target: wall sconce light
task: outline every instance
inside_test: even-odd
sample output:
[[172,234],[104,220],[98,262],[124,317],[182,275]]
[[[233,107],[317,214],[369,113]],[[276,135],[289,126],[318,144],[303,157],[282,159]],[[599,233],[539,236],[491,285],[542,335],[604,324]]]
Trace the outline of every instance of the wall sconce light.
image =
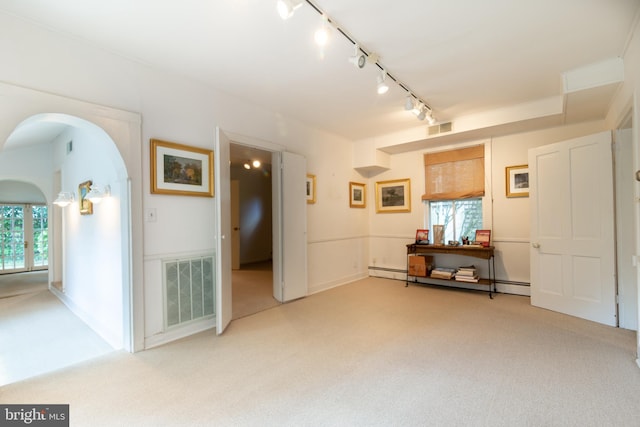
[[57,198],[53,201],[53,205],[54,204],[61,207],[65,207],[74,202],[75,200],[74,194],[71,192],[60,192]]
[[91,185],[89,193],[86,194],[85,198],[92,202],[93,204],[97,204],[101,202],[104,197],[110,196],[110,186],[106,184],[103,188],[97,185]]

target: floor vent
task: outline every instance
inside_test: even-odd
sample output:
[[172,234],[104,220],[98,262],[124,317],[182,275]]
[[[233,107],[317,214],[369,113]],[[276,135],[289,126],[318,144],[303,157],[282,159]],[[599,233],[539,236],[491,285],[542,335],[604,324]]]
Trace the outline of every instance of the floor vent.
[[177,260],[173,259],[163,261],[165,300],[165,320],[167,328],[215,315],[214,264],[213,255],[194,258]]

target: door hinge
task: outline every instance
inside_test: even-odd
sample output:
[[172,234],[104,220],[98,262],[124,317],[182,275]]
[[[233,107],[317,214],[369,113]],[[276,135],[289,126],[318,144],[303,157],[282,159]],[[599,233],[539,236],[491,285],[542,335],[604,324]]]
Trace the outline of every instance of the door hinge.
[[616,294],[615,299],[616,304],[619,304],[619,294]]

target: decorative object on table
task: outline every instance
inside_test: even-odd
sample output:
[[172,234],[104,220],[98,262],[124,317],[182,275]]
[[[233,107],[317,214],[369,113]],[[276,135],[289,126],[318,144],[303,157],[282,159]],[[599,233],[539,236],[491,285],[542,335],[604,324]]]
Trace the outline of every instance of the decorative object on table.
[[453,240],[449,240],[448,242],[448,246],[453,246],[453,247],[461,245],[460,244],[460,242]]
[[78,203],[81,216],[82,215],[93,215],[93,203],[86,197],[90,190],[91,185],[93,181],[89,180],[79,184],[78,189]]
[[177,195],[209,197],[214,197],[213,151],[209,150],[155,139],[151,139],[151,193]]
[[491,230],[476,230],[475,239],[474,243],[480,245],[484,247],[488,247],[490,246],[490,242]]
[[351,182],[349,183],[350,203],[350,208],[366,208],[366,185],[363,183]]
[[416,232],[415,244],[429,244],[429,230],[427,229],[419,229]]
[[515,166],[506,167],[505,171],[506,185],[506,197],[529,197],[529,172],[528,165],[519,165]]
[[306,191],[306,200],[308,204],[314,204],[316,201],[316,176],[311,174],[306,174],[306,186],[305,184]]
[[444,226],[442,225],[433,225],[434,235],[434,244],[437,245],[443,245],[444,243]]
[[462,244],[465,245],[469,245],[469,237],[467,236],[462,236]]
[[397,179],[399,180],[381,181],[376,183],[376,213],[390,213],[411,212],[411,202],[410,179]]

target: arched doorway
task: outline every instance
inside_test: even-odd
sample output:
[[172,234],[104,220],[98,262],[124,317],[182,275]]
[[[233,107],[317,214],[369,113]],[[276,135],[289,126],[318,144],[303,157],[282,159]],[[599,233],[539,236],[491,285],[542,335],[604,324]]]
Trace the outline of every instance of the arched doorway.
[[[8,179],[30,182],[42,191],[49,214],[49,289],[88,326],[115,349],[133,350],[132,320],[131,209],[131,183],[124,160],[114,141],[106,131],[90,121],[69,114],[48,113],[34,115],[20,122],[0,147],[0,181]],[[81,211],[78,201],[82,195],[82,185],[91,183],[110,188],[110,196],[92,207],[91,213]],[[75,201],[65,208],[55,207],[52,203],[60,190],[75,194]]]

